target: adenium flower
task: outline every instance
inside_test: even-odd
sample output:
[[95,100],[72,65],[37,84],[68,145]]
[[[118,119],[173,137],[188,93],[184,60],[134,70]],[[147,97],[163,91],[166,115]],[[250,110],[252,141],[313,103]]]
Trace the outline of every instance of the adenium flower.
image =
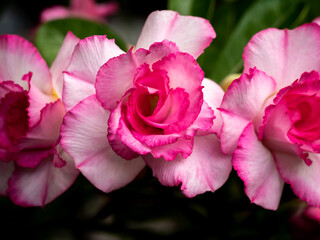
[[77,17],[100,21],[104,21],[106,17],[110,16],[118,11],[118,2],[112,2],[96,4],[94,0],[71,0],[71,6],[68,8],[64,6],[55,6],[44,9],[41,13],[40,20],[41,22],[45,22],[57,19],[65,18],[70,17]]
[[232,83],[225,95],[220,108],[223,121],[221,133],[221,146],[224,153],[233,154],[233,165],[245,185],[245,192],[252,202],[269,209],[277,209],[285,182],[291,185],[293,192],[302,200],[313,206],[320,206],[320,189],[318,185],[320,178],[319,146],[320,128],[319,115],[320,77],[316,71],[320,71],[320,27],[315,24],[306,24],[292,30],[267,29],[256,34],[250,41],[243,52],[244,72],[240,78]]
[[195,60],[211,42],[216,35],[209,22],[201,18],[188,16],[181,16],[172,11],[158,11],[150,14],[138,40],[135,52],[132,48],[126,53],[104,36],[93,36],[80,41],[75,48],[70,64],[64,74],[64,86],[63,97],[68,112],[61,127],[62,146],[74,159],[77,168],[98,188],[105,192],[109,192],[124,186],[133,180],[147,164],[162,184],[168,186],[180,186],[185,195],[191,197],[206,191],[214,191],[226,181],[231,170],[230,157],[221,153],[219,141],[215,133],[219,134],[221,123],[220,115],[214,116],[215,107],[219,106],[224,92],[218,85],[204,77],[204,73]]
[[52,201],[66,190],[74,181],[78,173],[71,158],[61,149],[59,133],[62,120],[65,114],[64,105],[60,99],[62,91],[62,71],[68,64],[73,49],[79,39],[69,32],[57,57],[50,70],[36,48],[26,40],[16,35],[4,35],[0,36],[0,139],[0,195],[9,196],[14,203],[23,206],[42,206]]

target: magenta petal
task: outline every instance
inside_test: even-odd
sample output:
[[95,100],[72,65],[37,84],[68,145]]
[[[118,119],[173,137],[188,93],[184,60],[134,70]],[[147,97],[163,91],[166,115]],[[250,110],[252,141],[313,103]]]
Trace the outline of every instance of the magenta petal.
[[280,89],[291,84],[293,82],[300,77],[303,72],[308,72],[313,70],[320,71],[320,64],[319,66],[320,57],[319,53],[320,49],[319,43],[320,39],[320,27],[315,24],[305,24],[292,30],[282,30],[270,28],[271,29],[264,30],[254,35],[245,48],[243,53],[244,65],[244,72],[248,73],[250,68],[255,67],[274,78],[277,83],[277,89]]
[[42,91],[48,94],[52,92],[51,74],[50,73],[46,63],[39,53],[37,49],[29,42],[21,37],[16,35],[2,35],[0,38],[0,79],[5,80],[11,80],[20,85],[25,89],[28,89],[28,82],[22,80],[22,77],[29,72],[33,72],[33,83]]
[[161,183],[166,186],[177,186],[181,184],[181,189],[187,197],[193,197],[204,192],[209,191],[213,192],[222,186],[226,181],[231,170],[231,156],[228,156],[221,153],[219,141],[215,135],[203,136],[195,137],[195,141],[193,151],[191,155],[185,159],[178,157],[172,161],[166,161],[162,158],[158,159],[153,158],[150,154],[143,157],[144,158],[153,171],[153,175],[158,178]]
[[51,148],[47,149],[35,149],[23,151],[21,151],[14,156],[18,159],[15,160],[16,164],[22,167],[27,168],[34,168],[38,166],[41,162],[43,159],[47,158],[51,155],[53,155],[53,149]]
[[244,130],[241,136],[237,147],[233,155],[233,165],[239,176],[244,181],[245,187],[245,192],[252,202],[267,209],[277,210],[282,193],[283,187],[283,182],[277,170],[272,154],[258,139],[255,133],[254,127],[251,122]]
[[8,181],[11,176],[13,172],[15,167],[14,168],[14,163],[15,162],[11,161],[7,163],[0,160],[0,196],[7,196],[8,182]]
[[181,51],[189,53],[196,58],[202,53],[205,48],[209,46],[211,42],[216,36],[216,35],[210,23],[206,20],[202,18],[189,16],[182,16],[177,13],[173,11],[156,11],[151,13],[147,19],[144,26],[137,43],[137,48],[143,48],[148,49],[152,43],[156,42],[160,42],[166,39],[170,41],[175,42]]
[[73,161],[64,152],[63,157],[67,164],[62,168],[58,168],[54,166],[52,157],[46,159],[37,167],[33,169],[17,167],[9,181],[8,193],[12,201],[16,204],[22,206],[43,206],[55,199],[69,188],[75,180],[79,172],[74,167]]
[[78,104],[70,111],[66,115],[61,131],[61,142],[62,146],[73,158],[76,164],[76,166],[83,174],[90,181],[98,188],[105,192],[109,192],[124,186],[133,180],[145,166],[144,161],[140,158],[136,158],[129,161],[126,160],[117,155],[110,147],[107,137],[109,112],[104,109],[94,95],[87,98]]
[[308,205],[320,207],[320,190],[318,184],[320,176],[320,159],[318,154],[309,153],[309,158],[311,159],[312,163],[308,166],[303,159],[302,160],[299,156],[281,152],[275,152],[276,163],[280,174],[286,183],[290,184],[293,191],[301,200],[306,201]]

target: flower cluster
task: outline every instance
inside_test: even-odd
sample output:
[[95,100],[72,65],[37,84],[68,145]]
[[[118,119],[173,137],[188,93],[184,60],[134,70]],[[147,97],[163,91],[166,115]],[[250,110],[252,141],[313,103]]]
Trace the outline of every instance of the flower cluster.
[[0,37],[0,128],[0,195],[9,196],[14,203],[24,206],[43,206],[62,194],[73,183],[80,172],[97,188],[107,193],[127,185],[147,166],[151,168],[154,176],[165,186],[180,186],[183,193],[189,198],[208,191],[214,192],[226,182],[233,166],[245,185],[245,192],[252,202],[268,209],[277,209],[284,184],[290,184],[295,194],[310,205],[320,207],[320,191],[317,185],[320,179],[320,123],[318,119],[320,99],[320,28],[316,23],[306,24],[292,30],[268,29],[258,33],[252,38],[244,50],[244,70],[240,78],[233,81],[226,92],[212,80],[207,79],[196,60],[216,36],[215,31],[207,20],[198,17],[182,16],[172,11],[156,11],[149,15],[135,47],[126,52],[105,36],[91,36],[80,40],[70,32],[66,36],[58,54],[50,69],[32,44],[16,35],[4,35]]

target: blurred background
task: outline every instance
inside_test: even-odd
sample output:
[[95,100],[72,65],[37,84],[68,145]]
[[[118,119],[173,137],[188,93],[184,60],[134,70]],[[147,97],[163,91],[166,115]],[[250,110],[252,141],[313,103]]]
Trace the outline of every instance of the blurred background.
[[[122,189],[106,194],[96,189],[83,176],[79,176],[73,186],[57,199],[43,208],[26,208],[15,206],[8,198],[0,197],[0,219],[1,239],[20,239],[24,238],[37,239],[95,240],[146,239],[176,239],[180,238],[213,240],[238,239],[263,239],[278,240],[301,239],[320,239],[320,228],[318,216],[309,212],[315,212],[295,197],[289,186],[285,187],[279,210],[269,211],[250,203],[249,199],[245,196],[243,183],[233,170],[225,185],[214,193],[206,193],[191,199],[184,197],[178,187],[164,187],[153,177],[150,169],[146,168],[134,181]],[[0,34],[17,34],[33,42],[49,65],[52,63],[66,33],[69,29],[80,38],[96,34],[106,34],[110,38],[115,38],[118,45],[125,50],[136,43],[145,20],[153,10],[171,9],[186,15],[200,16],[209,20],[217,33],[217,37],[198,60],[207,77],[219,83],[231,73],[240,73],[242,69],[242,52],[245,45],[256,32],[271,27],[292,29],[302,24],[310,22],[320,15],[320,4],[318,0],[170,0],[149,1],[145,0],[124,0],[114,1],[118,7],[114,13],[102,20],[74,18],[62,19],[41,23],[40,18],[43,9],[57,5],[70,6],[69,0],[24,1],[20,0],[0,0]],[[107,1],[97,1],[102,4]]]

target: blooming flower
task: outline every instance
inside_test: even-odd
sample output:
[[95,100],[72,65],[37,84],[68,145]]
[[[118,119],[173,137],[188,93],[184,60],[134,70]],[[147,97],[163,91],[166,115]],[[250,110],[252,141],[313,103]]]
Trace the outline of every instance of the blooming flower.
[[50,70],[35,47],[30,43],[19,36],[11,35],[4,35],[0,36],[0,111],[0,195],[9,196],[14,203],[24,206],[42,206],[48,203],[64,192],[74,181],[78,173],[71,158],[62,149],[59,142],[59,131],[65,112],[64,105],[60,99],[62,88],[62,71],[70,60],[72,49],[79,40],[69,32],[58,55]]
[[230,157],[221,153],[219,141],[215,133],[219,133],[221,122],[220,115],[214,116],[213,109],[220,104],[224,92],[216,83],[204,78],[204,74],[194,58],[197,58],[210,43],[215,36],[215,32],[209,22],[200,18],[180,15],[171,11],[158,11],[151,13],[147,20],[137,43],[136,50],[130,49],[126,54],[116,46],[113,40],[109,40],[103,36],[93,36],[80,41],[75,48],[70,64],[64,74],[64,86],[63,97],[68,111],[61,129],[63,148],[74,158],[77,168],[98,188],[106,193],[124,186],[134,179],[146,164],[152,168],[154,174],[164,186],[176,186],[180,184],[185,195],[192,197],[206,191],[214,191],[225,182],[231,169]]
[[69,9],[63,6],[55,6],[44,9],[41,13],[40,20],[42,22],[46,22],[52,20],[63,18],[72,17],[78,17],[101,21],[105,20],[105,18],[117,12],[118,10],[118,4],[115,2],[110,2],[106,3],[96,4],[94,0],[71,0],[71,5]]
[[293,30],[268,29],[258,33],[251,39],[244,51],[244,74],[232,83],[225,95],[221,105],[221,113],[223,120],[223,124],[221,132],[221,145],[224,153],[233,154],[233,165],[245,185],[245,192],[252,202],[269,209],[276,209],[279,203],[284,183],[290,184],[293,191],[300,199],[306,201],[311,205],[320,206],[320,191],[318,185],[320,175],[319,148],[319,131],[320,127],[318,119],[319,109],[319,75],[316,71],[320,71],[320,50],[319,46],[320,32],[319,26],[315,24],[305,24]]

